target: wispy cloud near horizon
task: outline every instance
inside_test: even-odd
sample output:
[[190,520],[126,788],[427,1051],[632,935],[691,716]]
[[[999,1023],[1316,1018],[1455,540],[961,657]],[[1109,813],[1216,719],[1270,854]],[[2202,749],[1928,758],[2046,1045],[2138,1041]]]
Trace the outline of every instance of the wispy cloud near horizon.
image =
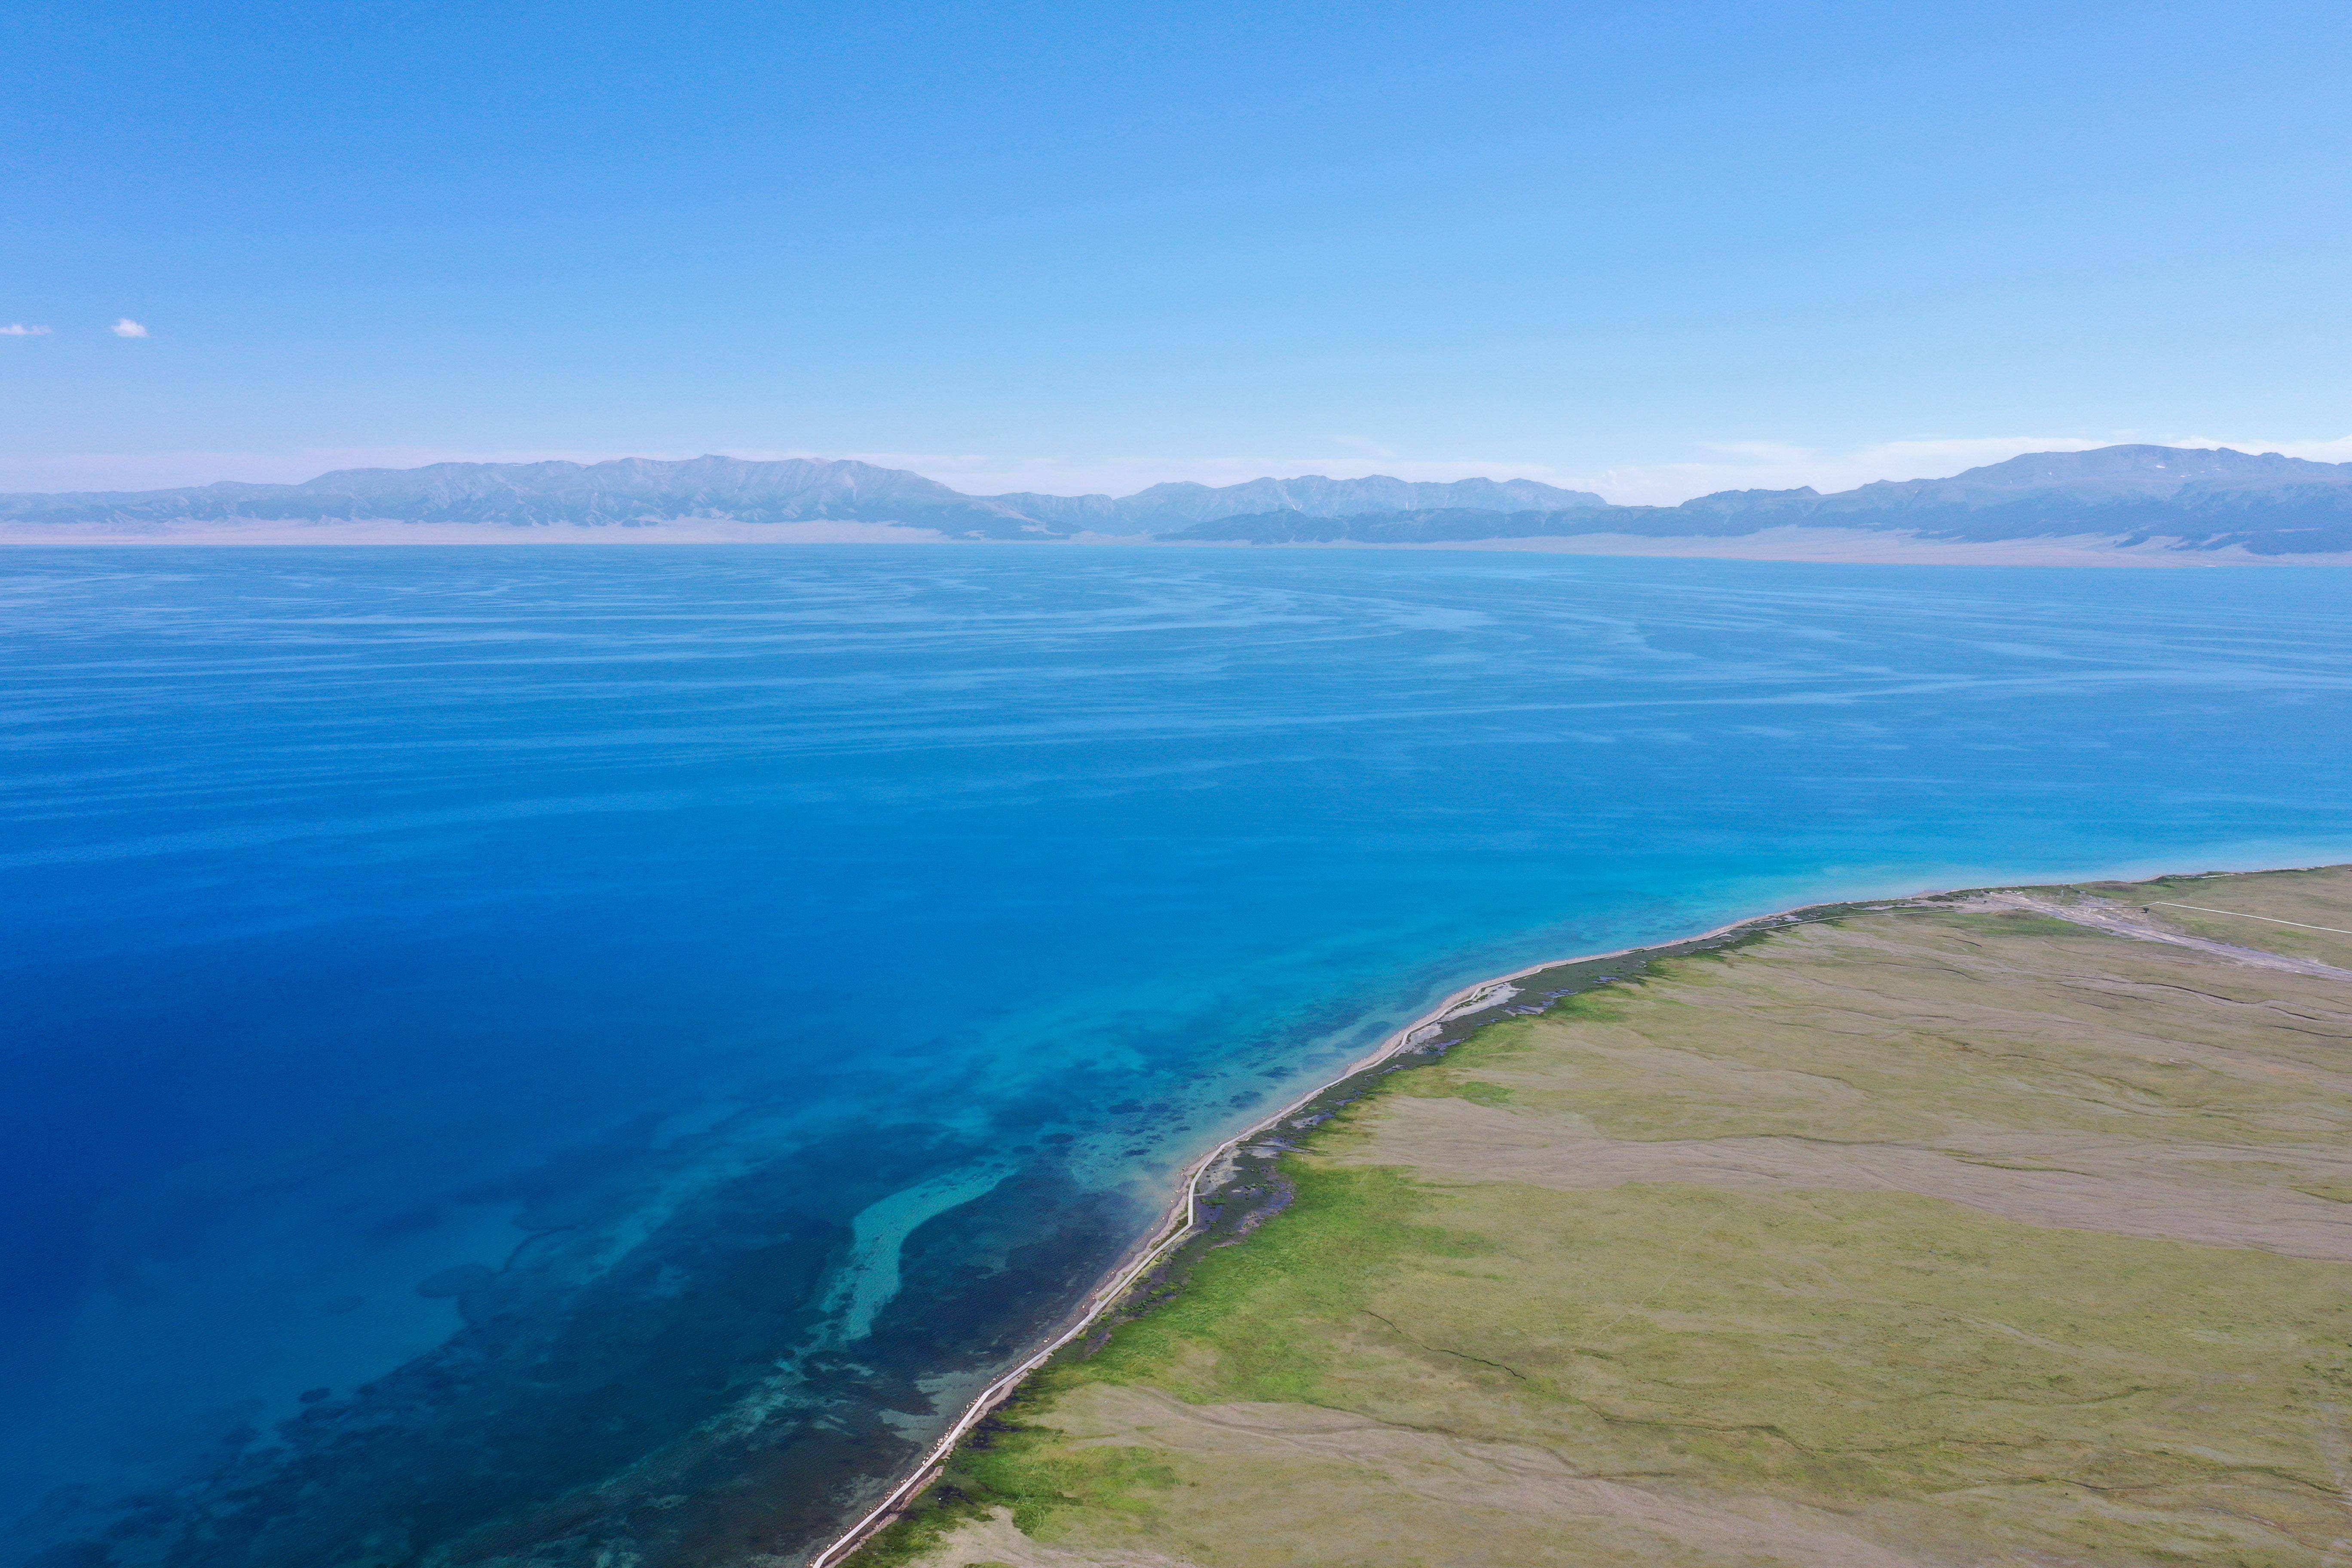
[[14,322],[0,326],[0,336],[19,337],[34,337],[51,335],[53,329],[45,325],[29,325],[20,322]]
[[149,328],[138,321],[127,317],[117,319],[110,330],[116,337],[129,339],[143,339],[150,336]]
[[413,468],[446,461],[520,462],[554,460],[601,461],[621,454],[590,451],[525,451],[398,446],[359,448],[304,448],[277,452],[184,450],[144,453],[0,453],[0,491],[125,490],[179,488],[228,480],[254,483],[300,483],[342,468]]

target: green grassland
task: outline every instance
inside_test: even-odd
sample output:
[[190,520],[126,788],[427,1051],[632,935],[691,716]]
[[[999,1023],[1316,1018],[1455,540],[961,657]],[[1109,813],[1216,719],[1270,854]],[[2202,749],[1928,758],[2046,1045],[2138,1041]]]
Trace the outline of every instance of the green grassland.
[[[1040,1374],[858,1563],[1137,1568],[1316,1565],[2198,1564],[2296,1568],[2352,1562],[2352,1206],[2343,1202],[2352,1113],[2352,987],[2014,913],[1914,908],[1780,931],[1482,1031],[1439,1063],[1395,1074],[1285,1160],[1295,1198],[1243,1241],[1202,1254],[1173,1294]],[[2331,871],[2199,881],[2193,901],[2352,926],[2352,875]],[[2242,925],[2216,939],[2310,955]]]
[[[2352,968],[2352,929],[2339,881],[2342,873],[2332,869],[2316,872],[2296,871],[2159,879],[2138,884],[2095,884],[2084,891],[2146,909],[2153,919],[2186,933],[2227,942],[2257,945],[2272,951]],[[2252,922],[2231,914],[2261,917]]]

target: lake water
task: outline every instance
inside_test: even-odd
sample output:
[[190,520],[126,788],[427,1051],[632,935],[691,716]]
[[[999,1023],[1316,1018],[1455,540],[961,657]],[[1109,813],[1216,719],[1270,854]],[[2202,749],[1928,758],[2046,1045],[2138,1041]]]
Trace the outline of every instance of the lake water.
[[419,1561],[660,1568],[803,1552],[1067,1305],[1150,1222],[1185,1158],[1461,983],[1541,958],[1671,936],[1798,901],[2027,878],[2352,858],[2352,577],[2340,571],[1926,569],[1357,552],[1097,550],[1042,546],[0,552],[0,1560],[70,1568],[387,1568]]

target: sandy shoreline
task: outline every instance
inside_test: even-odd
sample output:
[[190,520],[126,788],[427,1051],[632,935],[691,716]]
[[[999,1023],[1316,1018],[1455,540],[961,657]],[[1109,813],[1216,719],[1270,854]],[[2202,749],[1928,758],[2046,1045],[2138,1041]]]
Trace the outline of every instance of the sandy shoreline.
[[[2107,876],[1931,890],[1906,895],[1812,903],[1742,918],[1692,936],[1548,961],[1465,984],[1395,1032],[1373,1051],[1221,1142],[1183,1168],[1179,1192],[1158,1225],[1085,1300],[1071,1321],[1053,1338],[982,1391],[908,1475],[878,1503],[811,1560],[807,1568],[833,1568],[887,1524],[925,1488],[958,1443],[1051,1358],[1091,1328],[1140,1280],[1197,1232],[1205,1177],[1247,1144],[1358,1079],[1385,1068],[1400,1056],[1446,1043],[1445,1035],[1466,1036],[1510,1010],[1512,1002],[1540,988],[1516,984],[1555,971],[1580,971],[1624,961],[1675,956],[1846,913],[1937,903],[2022,887],[2062,887],[2116,880]],[[1548,994],[1530,1013],[1616,976],[1593,973]],[[2317,868],[2314,866],[2247,868],[2284,870]]]

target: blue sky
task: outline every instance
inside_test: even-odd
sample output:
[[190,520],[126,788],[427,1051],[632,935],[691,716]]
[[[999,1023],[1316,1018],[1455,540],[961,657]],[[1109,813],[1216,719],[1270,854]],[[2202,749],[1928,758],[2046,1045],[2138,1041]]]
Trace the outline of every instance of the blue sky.
[[1160,478],[1285,472],[1525,473],[1647,500],[1721,487],[1940,472],[2035,446],[2126,439],[2232,441],[2352,459],[2351,10],[2338,5],[772,5],[247,3],[233,6],[20,0],[0,22],[9,87],[0,98],[0,475],[7,489],[300,476],[337,464],[537,454],[823,453],[905,463],[968,488],[1130,489]]

